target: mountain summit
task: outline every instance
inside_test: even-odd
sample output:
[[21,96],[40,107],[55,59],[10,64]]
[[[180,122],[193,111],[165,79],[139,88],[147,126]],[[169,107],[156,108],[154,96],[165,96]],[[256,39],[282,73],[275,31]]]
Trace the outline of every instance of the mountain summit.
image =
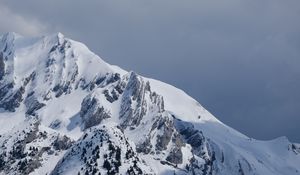
[[280,175],[284,174],[293,175],[300,175],[300,144],[291,143],[284,137],[268,141],[261,141],[252,139],[225,125],[206,110],[196,101],[182,91],[165,83],[138,75],[134,72],[128,72],[116,66],[110,65],[88,49],[84,44],[70,39],[59,33],[47,36],[29,38],[13,33],[8,33],[0,36],[0,174],[50,174],[54,175],[61,174],[147,174],[244,175]]

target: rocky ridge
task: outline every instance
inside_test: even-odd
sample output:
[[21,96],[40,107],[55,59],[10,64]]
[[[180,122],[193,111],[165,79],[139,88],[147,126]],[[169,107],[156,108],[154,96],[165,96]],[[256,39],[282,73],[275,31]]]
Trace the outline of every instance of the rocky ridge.
[[141,76],[134,72],[129,72],[108,64],[89,50],[85,45],[67,38],[60,33],[42,37],[27,38],[14,33],[7,33],[0,38],[0,121],[3,126],[0,130],[0,174],[176,174],[197,174],[201,175],[218,174],[299,174],[300,152],[299,144],[291,143],[284,137],[269,141],[259,141],[243,135],[219,121],[207,111],[197,102],[183,92],[167,84]]

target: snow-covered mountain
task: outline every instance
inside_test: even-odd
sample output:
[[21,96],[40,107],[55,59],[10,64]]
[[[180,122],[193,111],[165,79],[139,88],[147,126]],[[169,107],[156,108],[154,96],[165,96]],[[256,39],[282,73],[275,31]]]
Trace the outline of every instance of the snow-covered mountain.
[[88,49],[85,45],[65,37],[60,33],[47,36],[31,38],[24,37],[14,33],[8,33],[0,37],[0,174],[72,174],[175,174],[220,175],[300,175],[300,144],[290,143],[286,137],[268,141],[261,141],[250,138],[225,125],[206,110],[196,101],[180,90],[165,83],[138,75],[107,63]]

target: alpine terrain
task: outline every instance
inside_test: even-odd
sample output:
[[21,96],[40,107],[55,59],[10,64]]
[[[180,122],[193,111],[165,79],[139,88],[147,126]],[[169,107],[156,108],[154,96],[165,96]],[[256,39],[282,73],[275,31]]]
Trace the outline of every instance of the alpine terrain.
[[134,72],[128,72],[116,66],[108,64],[88,49],[84,44],[71,40],[60,33],[47,36],[29,38],[13,33],[8,33],[0,36],[0,174],[30,174],[39,175],[46,174],[50,175],[67,174],[73,175],[106,174],[156,174],[160,175],[171,174],[183,175],[187,174],[200,175],[300,175],[300,144],[292,143],[284,136],[270,141],[261,141],[250,138],[227,126],[221,122],[206,110],[196,101],[181,90],[160,81],[141,76]]

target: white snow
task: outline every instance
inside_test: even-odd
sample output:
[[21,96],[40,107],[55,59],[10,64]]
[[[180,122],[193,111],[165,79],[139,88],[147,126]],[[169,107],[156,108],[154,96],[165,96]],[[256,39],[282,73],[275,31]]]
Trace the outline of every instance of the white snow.
[[[46,95],[49,100],[42,101],[47,105],[41,109],[37,113],[41,121],[40,130],[44,130],[54,134],[66,135],[74,140],[78,140],[83,135],[80,111],[82,100],[88,95],[92,95],[99,99],[99,103],[111,113],[111,118],[104,121],[106,126],[112,128],[120,122],[119,115],[120,109],[121,97],[116,101],[112,103],[108,102],[103,94],[103,90],[111,88],[110,85],[92,90],[83,90],[79,88],[75,90],[75,86],[80,84],[84,80],[86,83],[94,81],[96,77],[101,77],[113,73],[118,73],[123,77],[127,76],[128,72],[117,66],[110,65],[88,49],[85,45],[67,38],[60,33],[55,34],[43,37],[27,38],[14,33],[10,33],[0,38],[0,51],[4,50],[6,46],[11,51],[11,55],[4,55],[9,57],[6,67],[6,72],[11,73],[16,87],[21,86],[26,78],[33,72],[36,72],[36,77],[25,90],[25,95],[34,90],[39,100],[43,100]],[[169,117],[173,116],[183,122],[189,122],[206,137],[216,150],[223,153],[225,160],[231,159],[218,167],[224,174],[238,174],[237,159],[245,171],[245,174],[257,173],[255,174],[277,175],[284,174],[295,175],[300,174],[300,154],[296,154],[289,149],[291,144],[286,137],[283,137],[268,141],[261,141],[250,138],[229,127],[221,122],[195,100],[184,92],[171,85],[149,78],[142,79],[150,82],[151,91],[163,96],[165,112],[162,114]],[[15,112],[10,112],[0,109],[0,135],[8,135],[17,128],[21,128],[26,119],[25,114],[26,108],[23,103]],[[141,122],[141,126],[133,130],[125,130],[124,132],[130,143],[133,147],[146,137],[158,112],[155,107],[148,105],[146,114]],[[139,156],[158,174],[170,174],[174,173],[174,168],[159,162],[167,156],[146,155],[140,154]],[[42,155],[45,162],[40,168],[35,170],[32,174],[42,174],[46,172],[51,172],[57,163],[63,156],[66,152],[62,152],[56,156],[52,156]],[[58,97],[51,91],[55,85],[66,82],[72,79],[73,73],[77,71],[78,74],[71,86],[71,92]],[[177,166],[183,169],[193,156],[191,152],[191,146],[187,144],[182,147],[183,156],[183,163]],[[55,46],[63,44],[65,41],[67,43],[64,54],[57,50],[49,54],[49,51]],[[55,61],[48,67],[45,66],[51,57]],[[75,160],[69,167],[80,165],[80,162]],[[246,169],[249,165],[243,160],[247,160],[255,170]],[[73,174],[77,173],[77,168],[69,170],[69,174]],[[151,137],[163,134],[159,131],[155,131]],[[49,128],[55,122],[60,123],[57,127]],[[41,147],[48,144],[41,141],[38,143]],[[150,99],[146,94],[144,98],[148,103]],[[152,144],[156,145],[156,140],[151,140]],[[12,146],[11,143],[7,143],[7,147]],[[170,145],[165,153],[169,151]],[[135,101],[132,106],[136,106]],[[295,145],[300,147],[300,143]],[[198,157],[200,161],[205,161]],[[4,80],[9,82],[9,79]]]

